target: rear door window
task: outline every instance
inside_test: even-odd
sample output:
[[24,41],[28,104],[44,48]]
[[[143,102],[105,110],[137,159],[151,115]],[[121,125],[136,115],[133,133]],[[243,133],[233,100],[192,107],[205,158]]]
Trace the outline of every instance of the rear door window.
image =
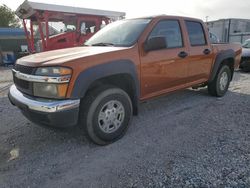
[[185,21],[187,30],[188,31],[189,39],[189,40],[191,44],[191,46],[201,46],[206,45],[206,41],[204,32],[203,27],[200,22],[190,21]]

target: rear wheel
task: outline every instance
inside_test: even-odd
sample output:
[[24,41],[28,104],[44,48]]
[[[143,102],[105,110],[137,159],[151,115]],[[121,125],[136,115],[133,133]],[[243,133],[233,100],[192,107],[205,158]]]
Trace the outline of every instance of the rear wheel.
[[224,96],[228,89],[231,79],[231,71],[229,67],[230,66],[224,65],[219,69],[215,78],[212,82],[208,84],[208,90],[211,95],[220,97]]
[[111,86],[103,86],[92,91],[88,93],[86,97],[82,101],[81,105],[80,120],[84,126],[87,133],[90,139],[95,143],[99,145],[105,145],[113,142],[117,140],[122,137],[125,133],[129,125],[130,120],[132,116],[132,104],[130,98],[126,92],[118,88]]

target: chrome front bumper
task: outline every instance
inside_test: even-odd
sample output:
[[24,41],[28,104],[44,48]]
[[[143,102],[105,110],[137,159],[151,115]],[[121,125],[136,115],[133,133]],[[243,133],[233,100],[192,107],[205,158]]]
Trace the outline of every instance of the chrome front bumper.
[[10,86],[9,95],[9,99],[12,104],[20,108],[25,116],[32,121],[39,124],[45,124],[47,125],[64,127],[70,125],[76,124],[78,120],[78,116],[80,103],[80,99],[73,100],[69,99],[65,100],[56,100],[44,99],[32,97],[25,95],[18,90],[15,85]]

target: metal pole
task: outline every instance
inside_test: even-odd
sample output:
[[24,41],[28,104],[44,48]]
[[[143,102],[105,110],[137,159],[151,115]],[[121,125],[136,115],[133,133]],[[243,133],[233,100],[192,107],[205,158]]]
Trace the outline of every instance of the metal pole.
[[42,45],[43,49],[40,51],[44,51],[46,48],[45,44],[46,46],[43,32],[41,21],[38,13],[36,13],[37,20],[38,24],[39,31],[41,40],[42,40]]
[[228,40],[230,40],[230,36],[231,24],[231,19],[229,19],[228,31],[227,42],[231,42]]
[[49,32],[48,17],[48,11],[45,11],[44,15],[45,21],[46,35],[46,52],[48,50],[49,46]]
[[31,41],[31,52],[34,53],[35,51],[34,42],[34,38],[33,27],[33,23],[34,22],[30,21],[30,26],[31,38],[30,43]]
[[28,46],[29,51],[32,52],[31,42],[30,41],[29,34],[27,30],[25,19],[23,19],[23,24],[25,33]]

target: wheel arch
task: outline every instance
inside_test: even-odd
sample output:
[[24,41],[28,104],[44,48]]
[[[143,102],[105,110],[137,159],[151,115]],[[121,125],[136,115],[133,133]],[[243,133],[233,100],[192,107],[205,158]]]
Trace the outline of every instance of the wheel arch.
[[75,82],[73,90],[71,96],[73,98],[84,98],[87,92],[103,84],[112,85],[122,89],[128,93],[132,102],[133,108],[133,114],[136,115],[138,114],[138,108],[139,88],[139,83],[138,76],[135,64],[129,60],[121,60],[117,61],[114,61],[95,66],[81,72],[77,78]]
[[216,75],[217,74],[219,70],[222,65],[228,65],[231,71],[231,80],[232,80],[234,72],[235,55],[235,52],[231,49],[227,50],[226,50],[219,53],[216,57],[212,71],[208,82],[210,83],[215,79]]

